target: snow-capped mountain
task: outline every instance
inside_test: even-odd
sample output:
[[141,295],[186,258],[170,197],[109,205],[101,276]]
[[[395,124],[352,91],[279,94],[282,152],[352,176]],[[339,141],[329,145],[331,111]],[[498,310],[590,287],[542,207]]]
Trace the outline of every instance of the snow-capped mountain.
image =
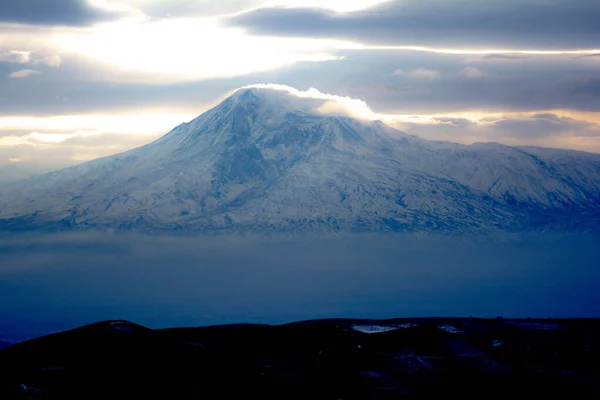
[[447,232],[538,229],[598,229],[600,218],[600,154],[539,148],[512,147],[498,144],[476,144],[468,146],[444,142],[434,142],[407,135],[378,121],[361,121],[344,116],[321,114],[323,101],[297,98],[285,92],[254,88],[240,90],[217,106],[189,123],[182,124],[155,142],[131,151],[29,179],[0,189],[0,230],[94,228],[143,231],[178,230],[205,232],[259,232],[317,230],[327,231],[440,230]]

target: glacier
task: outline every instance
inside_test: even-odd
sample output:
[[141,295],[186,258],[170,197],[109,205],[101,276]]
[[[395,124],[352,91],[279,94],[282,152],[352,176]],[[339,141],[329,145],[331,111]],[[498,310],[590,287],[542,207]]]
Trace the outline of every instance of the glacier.
[[99,229],[109,231],[224,233],[339,232],[374,232],[393,231],[458,233],[509,231],[600,231],[600,154],[535,147],[516,147],[493,143],[461,144],[427,140],[406,134],[379,121],[368,121],[319,112],[325,101],[298,97],[270,89],[249,88],[239,90],[215,107],[192,121],[180,125],[156,141],[133,150],[0,187],[0,231]]

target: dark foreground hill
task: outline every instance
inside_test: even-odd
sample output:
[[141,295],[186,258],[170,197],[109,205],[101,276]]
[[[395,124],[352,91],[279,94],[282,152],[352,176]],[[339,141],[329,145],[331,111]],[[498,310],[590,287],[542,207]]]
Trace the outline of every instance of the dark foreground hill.
[[311,321],[279,326],[255,325],[238,325],[198,328],[153,330],[124,321],[103,322],[21,343],[0,351],[0,399],[128,399],[160,398],[167,399],[238,399],[424,399],[445,397],[466,399],[551,398],[598,398],[600,394],[600,320],[525,320],[445,319],[431,318],[378,321],[350,320]]

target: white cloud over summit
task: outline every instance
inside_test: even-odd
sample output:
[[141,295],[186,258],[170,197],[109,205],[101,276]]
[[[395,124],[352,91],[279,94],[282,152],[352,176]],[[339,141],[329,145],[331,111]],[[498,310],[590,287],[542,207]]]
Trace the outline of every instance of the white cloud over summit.
[[259,89],[273,90],[287,93],[292,96],[303,99],[308,99],[323,100],[326,102],[317,106],[314,111],[325,114],[341,114],[353,117],[359,119],[375,120],[381,118],[381,115],[374,113],[365,101],[345,96],[340,96],[321,92],[317,88],[312,88],[303,91],[290,86],[278,84],[253,84],[235,90],[256,88]]

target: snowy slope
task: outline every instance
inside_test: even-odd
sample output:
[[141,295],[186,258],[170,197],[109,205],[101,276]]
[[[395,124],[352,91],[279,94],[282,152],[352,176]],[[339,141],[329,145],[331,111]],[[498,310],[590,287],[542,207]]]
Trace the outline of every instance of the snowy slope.
[[176,230],[210,232],[269,232],[315,230],[327,231],[440,230],[448,232],[537,229],[598,229],[600,203],[600,155],[573,151],[532,148],[519,148],[494,144],[463,145],[428,141],[401,133],[380,122],[360,121],[343,116],[323,115],[314,111],[323,101],[297,98],[285,93],[263,89],[243,89],[189,123],[183,124],[155,142],[128,152],[37,177],[0,189],[0,229],[66,229],[91,227],[124,230]]

